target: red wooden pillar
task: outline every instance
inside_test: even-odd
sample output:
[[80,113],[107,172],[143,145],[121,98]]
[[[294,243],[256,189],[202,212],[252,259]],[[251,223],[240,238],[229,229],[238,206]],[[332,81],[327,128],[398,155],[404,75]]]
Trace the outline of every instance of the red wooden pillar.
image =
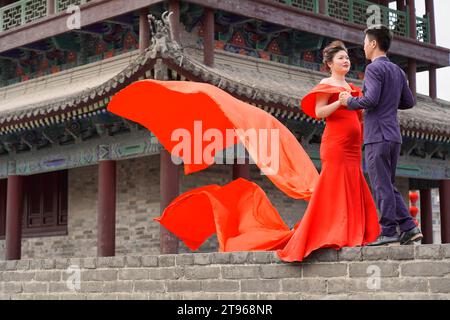
[[[430,26],[429,24],[430,32],[430,43],[435,45],[436,43],[435,19],[434,8],[434,0],[426,0],[425,5],[426,3],[426,14],[428,14]],[[434,65],[430,65],[429,74],[429,95],[432,99],[436,99],[437,97],[437,87],[436,66]]]
[[115,237],[116,215],[116,161],[109,160],[109,148],[106,146],[100,146],[98,170],[98,208],[97,231],[97,253],[98,257],[115,256]]
[[148,16],[149,12],[148,8],[144,8],[140,10],[139,21],[139,49],[140,53],[143,53],[149,47],[150,43],[150,24],[148,20]]
[[55,0],[47,0],[47,15],[51,15],[55,13]]
[[409,31],[410,35],[409,36],[414,39],[417,39],[416,20],[416,13],[415,0],[407,0],[408,5],[409,9]]
[[397,10],[400,11],[405,11],[406,7],[405,0],[397,0]]
[[[171,158],[171,154],[166,149],[162,149],[160,155],[160,204],[161,214],[165,209],[179,194],[179,176],[178,165],[174,164]],[[161,225],[160,230],[160,250],[161,254],[171,254],[178,253],[178,239],[170,232]]]
[[444,245],[444,243],[450,243],[450,180],[440,180],[439,191],[440,211],[441,223],[441,241]]
[[22,227],[23,205],[24,200],[23,197],[23,177],[16,175],[15,164],[14,162],[10,162],[8,166],[9,174],[7,184],[6,222],[5,235],[6,240],[5,245],[5,260],[21,260],[21,249]]
[[[415,0],[407,0],[407,1],[409,8],[409,36],[414,39],[417,39],[416,21],[415,4]],[[408,77],[410,88],[415,97],[416,97],[417,93],[416,92],[417,90],[416,83],[417,63],[415,59],[408,59]]]
[[[241,160],[241,162],[246,162],[244,163],[236,163],[236,161],[233,165],[233,180],[235,180],[239,178],[243,178],[249,180],[250,180],[250,168],[249,159],[247,158],[246,157],[244,161]],[[234,160],[237,161],[237,160],[238,159]]]
[[327,0],[319,0],[318,3],[318,8],[319,6],[318,10],[320,14],[327,14]]
[[179,43],[181,39],[180,15],[180,5],[179,0],[170,0],[169,3],[169,11],[172,12],[171,18],[170,18],[172,30],[172,34],[173,40]]
[[421,244],[433,244],[433,227],[432,210],[432,206],[431,189],[420,189],[420,202],[421,224],[421,229],[424,237]]
[[214,13],[213,9],[205,8],[203,20],[204,32],[204,64],[212,67],[214,64],[214,49],[215,45],[214,34]]
[[414,59],[408,59],[408,76],[409,86],[412,92],[415,97],[417,96],[417,86],[416,82],[417,66],[417,61]]

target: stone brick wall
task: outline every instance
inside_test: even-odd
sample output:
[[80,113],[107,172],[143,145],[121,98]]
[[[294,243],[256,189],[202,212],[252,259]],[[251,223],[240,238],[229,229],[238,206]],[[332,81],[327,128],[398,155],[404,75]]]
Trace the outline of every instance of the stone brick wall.
[[[70,258],[42,259],[0,262],[0,299],[228,299],[232,300],[241,299],[450,299],[450,245],[421,245],[415,246],[371,247],[345,248],[339,251],[328,249],[318,251],[301,263],[283,263],[271,252],[204,253],[171,255],[120,256],[109,258]],[[67,279],[74,279],[74,275],[79,275],[79,287],[67,285]],[[70,266],[79,268],[79,273],[68,270]]]
[[[146,255],[159,253],[159,234],[160,224],[151,220],[160,215],[160,197],[159,186],[160,180],[159,155],[117,162],[117,200],[116,255]],[[87,257],[96,256],[97,194],[97,165],[69,170],[68,235],[64,236],[22,239],[22,258]],[[262,187],[287,224],[292,227],[303,214],[306,207],[306,202],[287,197],[272,184],[267,177],[260,175],[257,167],[252,165],[251,179]],[[224,185],[232,181],[232,165],[215,165],[201,172],[186,176],[181,173],[181,193],[194,188],[210,184]],[[199,252],[211,252],[217,250],[217,240],[213,237],[200,248]],[[0,260],[4,259],[4,241],[0,241]],[[180,252],[186,252],[190,250],[180,243]]]

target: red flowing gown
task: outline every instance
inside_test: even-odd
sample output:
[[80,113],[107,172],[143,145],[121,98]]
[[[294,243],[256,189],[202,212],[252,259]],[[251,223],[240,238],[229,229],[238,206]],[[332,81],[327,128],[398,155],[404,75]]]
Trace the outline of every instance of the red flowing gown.
[[[328,247],[337,249],[344,247],[362,246],[375,240],[380,232],[376,207],[369,188],[364,177],[361,166],[362,160],[362,111],[351,111],[342,106],[327,118],[320,149],[322,168],[319,179],[304,215],[300,222],[295,226],[293,234],[284,248],[277,251],[279,258],[285,261],[300,261],[316,249]],[[305,113],[316,118],[315,111],[316,98],[319,93],[331,94],[329,104],[339,99],[339,93],[346,90],[345,88],[323,84],[319,84],[302,101],[302,108]],[[361,95],[360,89],[350,84],[353,96]]]

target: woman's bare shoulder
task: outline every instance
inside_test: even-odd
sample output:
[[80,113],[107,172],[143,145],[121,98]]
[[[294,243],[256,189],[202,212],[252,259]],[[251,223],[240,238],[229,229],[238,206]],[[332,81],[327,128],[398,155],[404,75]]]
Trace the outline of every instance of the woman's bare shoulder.
[[321,80],[320,83],[321,84],[330,84],[330,78],[325,78]]

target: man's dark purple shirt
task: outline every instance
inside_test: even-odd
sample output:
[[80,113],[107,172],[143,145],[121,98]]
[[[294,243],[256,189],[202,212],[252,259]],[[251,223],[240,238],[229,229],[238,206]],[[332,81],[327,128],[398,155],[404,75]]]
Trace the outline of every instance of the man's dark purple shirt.
[[348,109],[352,110],[361,109],[365,109],[364,126],[364,144],[375,143],[385,141],[390,141],[398,143],[402,143],[402,139],[397,114],[397,109],[411,109],[416,103],[415,99],[409,87],[404,71],[385,56],[382,56],[377,58],[366,67],[363,89],[364,96],[359,98],[354,97],[348,98]]

